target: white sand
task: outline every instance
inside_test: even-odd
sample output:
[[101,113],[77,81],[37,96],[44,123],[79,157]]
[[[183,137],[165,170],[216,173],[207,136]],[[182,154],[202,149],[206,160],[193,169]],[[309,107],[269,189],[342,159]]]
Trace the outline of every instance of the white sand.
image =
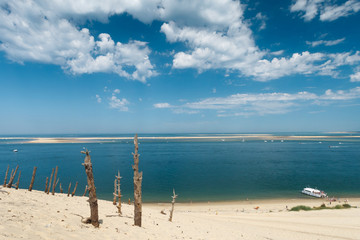
[[[170,204],[148,204],[143,206],[143,227],[133,227],[133,206],[123,203],[123,216],[119,217],[115,206],[109,201],[99,200],[99,215],[101,222],[100,228],[96,229],[91,225],[81,224],[81,217],[88,217],[90,212],[86,197],[68,197],[64,194],[49,195],[38,191],[16,190],[0,187],[0,239],[138,239],[287,239],[360,239],[360,208],[356,208],[340,210],[326,210],[303,212],[290,212],[286,211],[286,204],[289,208],[301,204],[311,206],[318,206],[323,202],[319,199],[251,201],[227,203],[176,204],[172,223],[168,221]],[[360,207],[360,199],[348,199],[351,205]],[[161,209],[165,209],[167,216],[160,213]],[[253,208],[259,206],[258,211]]]

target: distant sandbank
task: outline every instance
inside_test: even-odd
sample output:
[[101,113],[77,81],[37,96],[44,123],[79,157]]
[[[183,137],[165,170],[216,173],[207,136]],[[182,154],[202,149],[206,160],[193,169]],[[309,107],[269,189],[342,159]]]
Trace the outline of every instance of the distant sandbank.
[[[296,140],[309,141],[342,141],[360,139],[360,135],[338,135],[334,136],[324,135],[285,135],[259,134],[230,134],[222,135],[210,135],[188,136],[147,136],[143,137],[139,136],[139,140],[152,140],[167,141],[171,140],[198,141],[244,141],[248,140],[281,141],[292,141]],[[130,141],[134,138],[130,137],[33,137],[35,138],[27,137],[9,137],[5,138],[0,138],[0,139],[5,140],[17,140],[17,143],[85,143],[95,143],[128,140],[126,141]]]

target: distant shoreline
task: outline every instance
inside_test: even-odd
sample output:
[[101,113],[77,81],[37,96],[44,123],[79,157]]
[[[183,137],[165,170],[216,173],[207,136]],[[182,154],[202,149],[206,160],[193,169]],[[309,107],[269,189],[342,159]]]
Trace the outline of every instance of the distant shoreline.
[[[360,139],[360,135],[350,136],[352,135],[337,135],[333,136],[323,135],[283,135],[261,134],[233,134],[229,135],[225,134],[223,135],[193,136],[165,136],[143,137],[139,136],[139,140],[192,140],[223,141],[229,140],[234,141],[259,140],[270,141],[292,141],[296,140],[311,141],[321,140],[330,141],[344,140],[349,139],[349,140]],[[113,141],[118,140],[132,140],[134,137],[4,137],[0,139],[1,140],[23,140],[16,143],[27,143],[31,144],[42,143],[97,143]]]

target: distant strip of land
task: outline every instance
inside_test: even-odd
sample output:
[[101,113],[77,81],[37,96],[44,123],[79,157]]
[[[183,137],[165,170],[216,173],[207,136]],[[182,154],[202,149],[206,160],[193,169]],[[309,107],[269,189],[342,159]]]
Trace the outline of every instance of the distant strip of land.
[[[179,140],[188,141],[244,141],[253,140],[276,141],[293,141],[297,140],[304,141],[347,141],[360,140],[360,135],[291,135],[285,135],[259,134],[230,134],[222,135],[210,135],[188,136],[147,136],[143,137],[139,136],[139,140],[145,140],[149,141],[153,140],[164,141],[175,141]],[[113,142],[118,141],[130,141],[134,138],[130,137],[33,137],[8,137],[6,138],[0,138],[1,139],[10,141],[15,140],[19,143],[87,143]]]

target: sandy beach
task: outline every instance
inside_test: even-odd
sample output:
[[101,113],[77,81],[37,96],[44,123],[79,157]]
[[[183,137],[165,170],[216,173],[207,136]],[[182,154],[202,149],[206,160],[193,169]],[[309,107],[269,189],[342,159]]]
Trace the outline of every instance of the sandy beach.
[[[98,200],[99,210],[100,228],[96,229],[91,225],[81,224],[81,219],[89,216],[90,212],[87,201],[88,197],[69,197],[65,194],[48,195],[43,192],[33,190],[32,192],[22,189],[18,190],[0,187],[0,239],[285,239],[359,239],[360,233],[360,199],[348,199],[349,204],[358,208],[335,210],[329,210],[290,212],[286,209],[298,205],[319,206],[323,203],[324,199],[284,199],[253,201],[213,203],[188,203],[176,204],[172,223],[168,221],[170,204],[144,204],[143,211],[142,227],[133,227],[133,206],[126,203],[122,204],[123,216],[118,216],[116,207],[110,201]],[[346,199],[341,199],[341,205]],[[160,213],[163,209],[166,215]]]

